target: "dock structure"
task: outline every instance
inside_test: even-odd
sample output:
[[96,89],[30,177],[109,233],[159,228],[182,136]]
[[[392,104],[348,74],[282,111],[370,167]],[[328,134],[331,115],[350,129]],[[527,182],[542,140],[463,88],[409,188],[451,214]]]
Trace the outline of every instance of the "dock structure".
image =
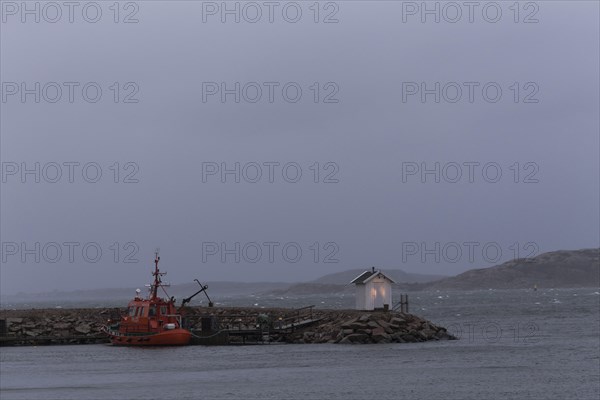
[[254,314],[231,314],[218,323],[213,316],[200,316],[202,330],[192,330],[192,344],[265,344],[284,339],[287,334],[293,333],[298,329],[305,328],[320,321],[322,317],[315,317],[313,310],[315,305],[288,310],[285,314],[274,319],[272,315],[268,315],[261,312]]

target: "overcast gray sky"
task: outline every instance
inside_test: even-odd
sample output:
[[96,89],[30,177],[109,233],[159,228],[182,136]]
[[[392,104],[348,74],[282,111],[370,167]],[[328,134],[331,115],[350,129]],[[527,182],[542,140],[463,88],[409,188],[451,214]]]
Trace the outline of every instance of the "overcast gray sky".
[[[570,1],[504,2],[477,2],[472,10],[461,3],[427,2],[430,8],[440,7],[439,22],[421,9],[421,2],[362,1],[254,3],[238,2],[239,16],[223,13],[221,2],[163,1],[121,2],[117,13],[112,2],[77,2],[72,10],[60,3],[38,2],[39,14],[28,14],[18,2],[1,1],[1,221],[2,260],[0,290],[4,293],[124,286],[137,286],[148,281],[155,247],[160,247],[163,265],[174,284],[193,280],[280,281],[309,280],[330,272],[373,265],[421,273],[452,274],[546,251],[599,246],[599,3],[591,1]],[[103,96],[93,103],[98,86]],[[226,2],[235,11],[236,2]]]

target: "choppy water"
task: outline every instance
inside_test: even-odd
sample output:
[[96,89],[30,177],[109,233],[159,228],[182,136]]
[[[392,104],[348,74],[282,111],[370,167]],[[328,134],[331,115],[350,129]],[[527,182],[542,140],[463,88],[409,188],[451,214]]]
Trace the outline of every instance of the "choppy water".
[[[411,311],[448,327],[462,338],[458,341],[380,345],[272,345],[239,347],[123,348],[106,345],[0,348],[0,395],[1,399],[257,399],[477,399],[598,399],[600,395],[600,295],[597,289],[565,289],[561,290],[517,291],[431,292],[411,293]],[[342,299],[314,297],[285,300],[303,305],[323,301],[329,306],[338,301],[340,306],[350,306],[352,298]],[[267,298],[254,300],[261,305],[280,305],[281,299]]]

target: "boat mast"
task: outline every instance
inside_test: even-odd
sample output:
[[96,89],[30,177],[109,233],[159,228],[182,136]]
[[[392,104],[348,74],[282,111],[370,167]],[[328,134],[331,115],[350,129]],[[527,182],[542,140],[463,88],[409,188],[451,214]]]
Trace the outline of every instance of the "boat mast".
[[154,279],[154,283],[152,289],[151,300],[154,300],[158,297],[157,294],[158,287],[160,286],[161,282],[160,276],[164,274],[159,272],[158,265],[160,258],[158,255],[158,249],[155,253],[155,270],[153,273]]

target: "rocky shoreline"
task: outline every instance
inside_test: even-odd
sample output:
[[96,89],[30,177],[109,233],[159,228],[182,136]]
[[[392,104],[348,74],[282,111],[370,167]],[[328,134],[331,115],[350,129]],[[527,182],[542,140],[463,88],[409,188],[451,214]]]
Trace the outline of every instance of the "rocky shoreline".
[[[308,308],[296,310],[281,308],[210,308],[194,307],[185,309],[186,326],[199,338],[217,332],[227,336],[227,344],[236,344],[237,332],[246,332],[252,329],[260,332],[261,342],[300,343],[329,343],[352,344],[377,343],[406,343],[436,340],[452,340],[456,338],[450,334],[445,329],[415,315],[390,311],[327,310]],[[116,321],[124,310],[117,308],[96,309],[43,309],[21,310],[0,310],[0,345],[86,344],[95,343],[108,343],[107,337],[100,330],[109,320]],[[202,318],[213,318],[217,325],[209,329],[202,330]]]

